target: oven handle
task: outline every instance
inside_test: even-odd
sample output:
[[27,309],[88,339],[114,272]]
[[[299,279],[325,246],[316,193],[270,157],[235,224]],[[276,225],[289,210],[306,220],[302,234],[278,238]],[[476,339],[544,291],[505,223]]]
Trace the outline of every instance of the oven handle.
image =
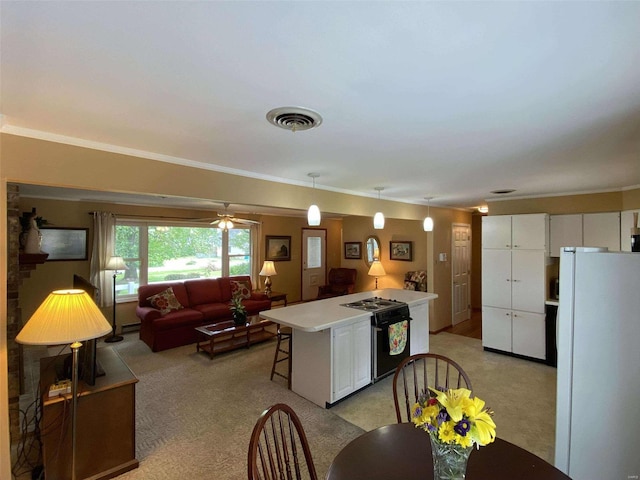
[[[386,324],[386,325],[384,328],[388,328],[389,325],[402,322],[403,321],[409,321],[409,322],[413,320],[411,317],[405,317],[401,319],[396,321],[392,321]],[[373,329],[377,331],[383,331],[383,328],[371,326]]]

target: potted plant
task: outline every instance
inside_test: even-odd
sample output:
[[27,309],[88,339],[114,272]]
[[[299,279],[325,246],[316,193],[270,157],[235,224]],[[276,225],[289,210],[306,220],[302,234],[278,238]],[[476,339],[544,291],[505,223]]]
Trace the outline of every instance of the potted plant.
[[231,300],[231,309],[234,321],[236,325],[243,325],[246,323],[247,315],[246,307],[242,303],[243,298],[239,292],[234,294]]

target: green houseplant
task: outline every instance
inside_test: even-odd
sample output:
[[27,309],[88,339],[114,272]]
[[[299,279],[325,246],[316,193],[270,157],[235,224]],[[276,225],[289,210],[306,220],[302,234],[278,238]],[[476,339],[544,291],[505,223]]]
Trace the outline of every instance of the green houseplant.
[[234,321],[236,325],[243,325],[246,323],[247,315],[246,307],[242,303],[243,296],[238,292],[233,295],[231,302],[231,309]]

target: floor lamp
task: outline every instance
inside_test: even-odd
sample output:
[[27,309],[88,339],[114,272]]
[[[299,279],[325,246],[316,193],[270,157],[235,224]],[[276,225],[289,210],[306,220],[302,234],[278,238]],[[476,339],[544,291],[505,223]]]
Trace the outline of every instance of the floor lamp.
[[124,337],[116,334],[116,278],[119,270],[126,270],[126,265],[122,257],[118,256],[112,256],[107,263],[105,270],[109,270],[113,271],[113,306],[112,329],[112,335],[103,340],[108,343],[112,343],[122,341]]
[[16,337],[15,342],[30,345],[54,345],[69,344],[72,351],[72,399],[71,416],[72,446],[71,479],[76,480],[76,429],[78,381],[78,351],[84,341],[100,337],[110,332],[112,328],[102,313],[90,296],[83,290],[61,290],[55,291],[50,294],[31,317]]

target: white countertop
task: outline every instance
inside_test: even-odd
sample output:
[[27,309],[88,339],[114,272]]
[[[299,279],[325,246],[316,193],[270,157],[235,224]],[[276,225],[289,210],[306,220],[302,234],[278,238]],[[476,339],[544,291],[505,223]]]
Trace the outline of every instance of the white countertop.
[[318,300],[260,312],[261,317],[283,325],[309,332],[320,331],[348,323],[354,320],[370,317],[372,313],[340,305],[372,297],[396,300],[412,305],[417,305],[438,298],[438,294],[398,289],[382,289]]

